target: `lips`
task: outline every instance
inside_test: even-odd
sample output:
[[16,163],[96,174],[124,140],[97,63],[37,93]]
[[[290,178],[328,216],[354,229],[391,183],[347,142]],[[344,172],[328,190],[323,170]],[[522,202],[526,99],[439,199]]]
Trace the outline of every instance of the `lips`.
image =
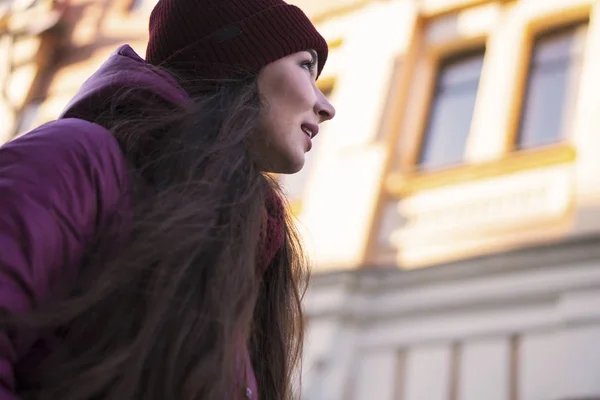
[[319,132],[319,126],[315,124],[306,123],[301,125],[301,128],[306,135],[311,139],[315,137]]
[[304,127],[302,127],[303,132],[310,138],[312,139],[313,134],[311,134],[313,133]]

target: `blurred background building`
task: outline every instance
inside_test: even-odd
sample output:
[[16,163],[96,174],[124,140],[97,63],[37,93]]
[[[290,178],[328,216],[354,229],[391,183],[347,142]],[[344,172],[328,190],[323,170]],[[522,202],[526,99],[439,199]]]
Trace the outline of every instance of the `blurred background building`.
[[[600,76],[600,1],[589,0],[298,0],[331,44],[330,58],[319,84],[337,107],[338,116],[324,127],[302,173],[282,178],[315,268],[306,303],[308,326],[303,382],[304,400],[600,400]],[[120,43],[128,43],[143,54],[148,16],[155,0],[4,0],[0,5],[0,141],[7,140],[57,116],[80,85]]]

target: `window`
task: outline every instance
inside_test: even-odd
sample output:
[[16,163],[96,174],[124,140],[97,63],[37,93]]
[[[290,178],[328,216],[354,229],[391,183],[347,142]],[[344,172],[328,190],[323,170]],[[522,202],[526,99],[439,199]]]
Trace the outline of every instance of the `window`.
[[579,84],[579,80],[583,51],[587,28],[587,24],[577,24],[539,35],[535,40],[529,69],[529,73],[525,97],[517,140],[517,148],[522,149],[531,148],[551,144],[566,139]]
[[149,12],[153,9],[156,4],[158,0],[131,0],[129,10],[132,11],[140,11]]
[[463,162],[466,145],[469,134],[483,63],[484,49],[472,52],[460,54],[443,60],[439,68],[435,91],[423,140],[418,163],[420,168],[425,170],[439,168]]

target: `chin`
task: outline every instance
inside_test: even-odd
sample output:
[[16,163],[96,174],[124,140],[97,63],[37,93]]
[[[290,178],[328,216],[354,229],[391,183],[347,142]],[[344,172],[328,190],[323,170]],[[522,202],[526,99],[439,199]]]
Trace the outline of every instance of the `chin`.
[[300,171],[304,166],[304,155],[299,159],[289,159],[277,166],[276,170],[272,172],[280,174],[294,174]]
[[287,165],[289,166],[279,168],[278,167],[276,171],[271,171],[271,172],[279,174],[284,174],[289,175],[294,174],[298,172],[302,169],[303,165]]
[[300,171],[304,167],[305,161],[305,154],[303,150],[299,151],[291,151],[279,151],[276,157],[266,157],[259,160],[259,167],[263,173],[286,174],[294,174]]

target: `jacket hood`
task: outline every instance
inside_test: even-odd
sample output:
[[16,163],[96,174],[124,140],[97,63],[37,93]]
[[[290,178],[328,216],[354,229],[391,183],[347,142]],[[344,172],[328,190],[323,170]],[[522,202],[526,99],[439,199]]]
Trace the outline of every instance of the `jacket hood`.
[[174,78],[167,73],[149,64],[143,59],[128,45],[123,45],[117,49],[99,69],[84,83],[75,96],[69,103],[61,114],[59,118],[79,118],[91,121],[98,115],[107,104],[107,100],[117,95],[125,89],[135,87],[143,90],[147,90],[149,95],[157,96],[170,104],[181,105],[185,104],[189,101],[189,97],[183,88],[178,84]]

